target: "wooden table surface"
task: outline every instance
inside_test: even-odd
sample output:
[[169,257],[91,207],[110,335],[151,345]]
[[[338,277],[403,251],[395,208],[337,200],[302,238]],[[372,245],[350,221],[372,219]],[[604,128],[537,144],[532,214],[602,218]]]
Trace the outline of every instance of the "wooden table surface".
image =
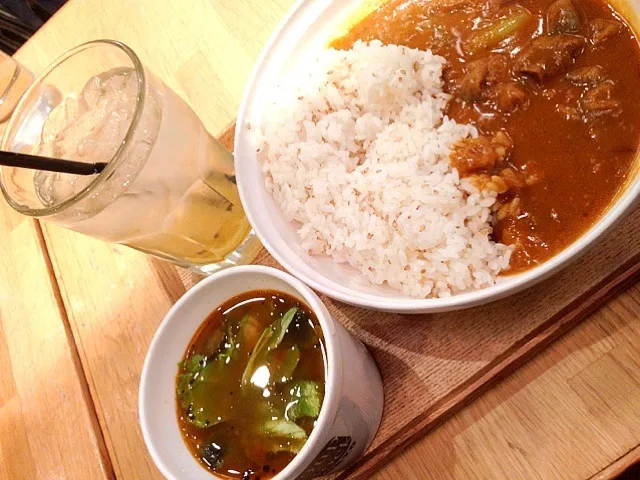
[[[186,288],[176,268],[126,248],[106,244],[51,225],[38,223],[14,213],[4,202],[0,202],[0,469],[1,480],[88,479],[161,479],[146,451],[138,424],[137,397],[139,377],[146,349],[162,317]],[[557,342],[393,460],[375,476],[379,479],[608,479],[640,457],[640,285],[636,285],[607,304]],[[16,58],[36,74],[59,54],[84,41],[101,38],[117,38],[132,47],[145,63],[192,106],[209,130],[217,135],[234,119],[247,76],[260,49],[293,0],[110,0],[72,0],[16,54]]]

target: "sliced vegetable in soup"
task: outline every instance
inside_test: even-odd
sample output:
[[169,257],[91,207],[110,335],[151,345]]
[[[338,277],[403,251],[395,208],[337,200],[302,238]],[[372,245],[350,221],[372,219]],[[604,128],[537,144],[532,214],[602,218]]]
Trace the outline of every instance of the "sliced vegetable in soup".
[[446,58],[445,90],[452,95],[447,114],[457,122],[475,124],[481,135],[476,139],[466,139],[455,146],[449,160],[462,176],[471,177],[479,188],[495,190],[499,194],[493,217],[493,236],[496,241],[515,246],[510,272],[516,272],[538,265],[568,246],[586,231],[605,211],[627,180],[640,140],[640,50],[634,33],[612,6],[603,0],[392,0],[386,2],[331,45],[337,48],[349,48],[358,40],[375,40],[431,51]]
[[318,418],[323,401],[326,365],[322,333],[317,319],[308,307],[294,297],[278,291],[267,290],[248,292],[230,299],[214,311],[206,320],[194,337],[181,362],[176,382],[177,412],[184,440],[193,455],[208,469],[223,477],[259,480],[271,478],[284,469],[304,445]]

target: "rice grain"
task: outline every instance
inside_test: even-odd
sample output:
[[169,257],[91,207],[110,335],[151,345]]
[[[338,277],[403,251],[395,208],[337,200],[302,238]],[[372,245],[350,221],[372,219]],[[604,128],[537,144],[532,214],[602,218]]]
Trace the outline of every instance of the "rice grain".
[[507,269],[512,248],[491,240],[491,216],[498,189],[479,188],[467,179],[462,179],[449,162],[450,149],[459,140],[478,135],[474,126],[456,123],[443,114],[450,95],[443,92],[441,76],[445,60],[429,52],[374,41],[369,43],[358,42],[348,51],[324,50],[295,85],[282,85],[276,101],[266,113],[259,132],[257,150],[267,186],[287,220],[296,224],[302,245],[312,255],[329,255],[337,262],[351,264],[372,284],[386,284],[412,297],[446,296],[492,285],[502,270]]

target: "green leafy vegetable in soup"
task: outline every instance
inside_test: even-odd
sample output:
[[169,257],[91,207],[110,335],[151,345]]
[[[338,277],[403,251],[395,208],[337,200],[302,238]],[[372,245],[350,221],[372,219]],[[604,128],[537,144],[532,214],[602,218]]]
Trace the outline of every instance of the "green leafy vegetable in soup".
[[212,313],[197,332],[179,365],[179,372],[176,379],[176,398],[177,412],[185,444],[202,465],[219,476],[257,480],[271,478],[281,471],[301,449],[308,438],[320,413],[324,395],[325,373],[325,358],[322,334],[316,318],[307,306],[289,295],[276,291],[252,291],[230,299]]

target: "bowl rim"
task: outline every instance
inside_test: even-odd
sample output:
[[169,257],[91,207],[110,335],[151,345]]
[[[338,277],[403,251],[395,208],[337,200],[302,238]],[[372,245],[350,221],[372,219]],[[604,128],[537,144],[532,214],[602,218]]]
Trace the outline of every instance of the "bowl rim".
[[[242,160],[236,154],[235,165],[239,194],[247,216],[261,242],[274,259],[289,272],[314,289],[334,299],[356,306],[394,313],[431,313],[449,311],[481,305],[514,294],[538,283],[554,274],[585,253],[599,239],[622,219],[640,196],[640,174],[627,181],[602,214],[579,238],[545,262],[536,267],[518,274],[501,277],[496,284],[477,290],[457,294],[447,297],[434,298],[388,297],[354,291],[350,286],[343,287],[353,293],[341,292],[324,283],[311,277],[288,260],[287,255],[279,250],[270,239],[270,235],[262,230],[256,220],[261,214],[259,207],[261,203],[251,201],[253,193],[250,188],[245,188],[242,172]],[[301,9],[317,0],[298,0],[290,9],[272,34],[260,53],[246,84],[238,113],[234,141],[234,151],[238,152],[240,143],[251,141],[245,118],[250,100],[260,80],[260,75],[267,66],[271,52],[296,15]],[[332,281],[325,274],[317,273],[324,280]],[[636,154],[635,162],[640,162],[640,150]]]
[[[155,464],[165,477],[172,480],[183,480],[174,475],[164,460],[167,454],[162,452],[161,444],[151,432],[150,424],[155,420],[150,418],[146,405],[157,400],[152,393],[149,378],[154,368],[154,357],[164,354],[160,350],[160,344],[170,324],[181,321],[180,313],[193,299],[198,293],[215,288],[224,283],[228,277],[259,274],[272,277],[288,285],[297,292],[299,299],[306,303],[316,316],[323,333],[326,354],[325,377],[325,394],[316,424],[302,448],[285,468],[275,476],[271,480],[288,480],[299,475],[314,458],[313,454],[321,445],[324,434],[330,430],[337,413],[341,396],[340,386],[342,382],[343,369],[335,325],[335,321],[318,296],[307,286],[294,276],[272,267],[257,265],[246,265],[228,268],[205,278],[183,295],[171,308],[164,317],[154,335],[146,354],[141,374],[138,392],[138,415],[145,444]],[[194,463],[213,479],[226,479],[206,470],[191,454],[185,444],[185,450]],[[240,293],[231,293],[229,299]],[[203,317],[198,326],[207,319]],[[183,353],[188,345],[180,349]],[[249,289],[243,291],[253,291]]]

